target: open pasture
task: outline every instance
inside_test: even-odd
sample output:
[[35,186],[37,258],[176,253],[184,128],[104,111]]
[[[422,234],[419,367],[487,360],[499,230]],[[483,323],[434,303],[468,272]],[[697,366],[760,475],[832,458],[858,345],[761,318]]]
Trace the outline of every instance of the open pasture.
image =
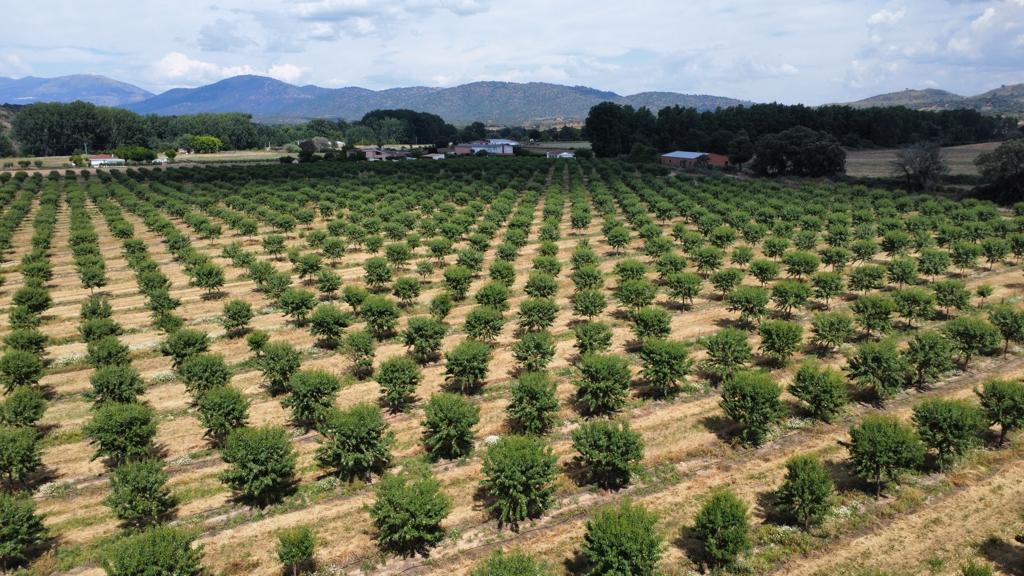
[[[693,520],[714,489],[730,488],[749,508],[751,546],[728,572],[763,574],[957,574],[968,560],[989,563],[999,574],[1019,574],[1024,439],[1013,433],[997,448],[998,425],[984,431],[967,451],[940,468],[934,453],[881,489],[857,476],[848,459],[849,428],[879,413],[910,423],[915,406],[928,399],[978,401],[974,391],[993,378],[1019,381],[1024,373],[1018,334],[991,325],[1021,307],[1024,217],[993,205],[844,186],[785,186],[771,182],[676,175],[617,162],[487,158],[432,162],[233,166],[101,172],[90,177],[14,177],[0,182],[0,332],[9,355],[33,329],[45,336],[36,353],[46,365],[24,385],[44,391],[48,404],[39,422],[41,467],[5,488],[28,491],[52,538],[25,568],[32,573],[103,574],[102,564],[126,528],[108,502],[116,458],[97,457],[91,423],[104,408],[95,374],[115,366],[138,374],[137,404],[148,410],[156,433],[138,455],[162,461],[174,505],[160,520],[194,532],[211,573],[279,575],[275,536],[284,529],[308,524],[317,534],[316,563],[329,574],[467,574],[498,549],[521,549],[547,564],[552,574],[587,574],[588,562],[580,553],[590,516],[606,505],[629,499],[657,514],[656,531],[664,538],[659,574],[695,574],[701,569],[702,549]],[[318,457],[332,413],[367,404],[384,418],[391,472],[414,470],[432,475],[450,500],[441,538],[426,557],[381,551],[371,514],[380,470],[348,475]],[[512,530],[489,511],[484,456],[516,431],[508,406],[529,369],[546,374],[558,402],[535,440],[550,450],[556,462],[547,504]],[[294,482],[258,503],[240,497],[221,476],[231,469],[199,406],[206,385],[244,398],[247,426],[282,429],[295,456]],[[578,458],[573,431],[603,418],[626,422],[642,441],[642,455],[616,489],[601,488]],[[786,476],[786,460],[804,453],[821,459],[837,490],[822,523],[806,530],[781,520],[773,494]],[[431,456],[423,440],[429,399],[448,389],[479,411],[470,442],[453,458]],[[783,391],[767,425],[738,422],[720,406],[729,381],[748,369],[761,371]],[[839,374],[848,402],[824,420],[790,388],[805,359]],[[408,355],[420,376],[400,401],[382,397],[380,365]],[[923,331],[941,338],[954,362],[935,366],[905,350]],[[297,400],[298,374],[325,374],[338,385],[311,407]],[[684,342],[687,360],[675,362],[668,376],[653,370],[653,342]],[[483,342],[485,372],[467,375],[453,361],[469,340]],[[625,382],[586,371],[597,358],[629,369]],[[897,372],[873,369],[864,355],[888,347]],[[714,335],[737,335],[736,354],[715,353]],[[266,359],[273,354],[295,357],[301,367],[284,370]],[[198,338],[192,347],[170,347],[173,333]],[[413,329],[442,329],[414,339]]]

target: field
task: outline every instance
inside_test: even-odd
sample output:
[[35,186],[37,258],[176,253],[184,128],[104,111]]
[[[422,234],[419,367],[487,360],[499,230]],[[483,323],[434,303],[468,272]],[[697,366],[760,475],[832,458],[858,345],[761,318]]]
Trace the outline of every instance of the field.
[[[176,159],[176,164],[187,164],[220,163],[274,161],[286,153],[278,151],[248,150],[229,151],[207,154],[179,154]],[[49,156],[47,157],[22,157],[4,158],[3,163],[12,163],[13,167],[6,169],[13,172],[20,169],[17,162],[25,160],[32,162],[41,161],[43,170],[70,168],[71,164],[67,156]],[[29,169],[37,169],[33,166]]]
[[[884,149],[882,150],[861,150],[849,152],[847,156],[847,175],[854,177],[888,177],[892,176],[891,166],[898,149]],[[983,152],[994,150],[998,146],[998,142],[944,147],[941,154],[948,164],[950,170],[949,174],[954,176],[961,175],[974,176],[978,174],[974,161],[977,156]]]
[[[793,187],[764,181],[677,176],[612,161],[471,158],[439,162],[266,165],[112,171],[73,181],[58,174],[0,180],[0,238],[3,242],[0,337],[37,321],[44,340],[45,370],[36,384],[49,399],[40,421],[42,466],[16,485],[28,490],[53,539],[32,555],[26,573],[98,575],[125,528],[106,503],[115,462],[96,453],[84,428],[99,411],[90,379],[104,361],[86,344],[82,306],[93,294],[110,304],[115,337],[128,351],[112,364],[136,369],[145,385],[137,400],[152,409],[157,431],[148,452],[163,462],[176,504],[164,521],[194,532],[210,573],[279,575],[275,536],[285,528],[308,525],[317,533],[316,565],[329,574],[466,574],[497,550],[520,549],[547,563],[552,574],[584,574],[588,564],[580,554],[589,517],[604,506],[628,499],[656,513],[664,544],[659,574],[699,574],[703,550],[692,529],[697,512],[715,489],[729,488],[750,508],[751,547],[727,573],[862,575],[958,574],[965,561],[985,562],[999,574],[1021,574],[1022,547],[1013,540],[1024,525],[1024,439],[1012,432],[1005,447],[996,447],[997,426],[941,472],[932,456],[875,495],[874,486],[855,475],[848,458],[849,429],[871,414],[887,414],[909,423],[914,407],[928,398],[962,399],[976,405],[975,389],[994,378],[1018,380],[1024,375],[1020,341],[987,343],[916,388],[902,376],[895,391],[864,378],[844,377],[852,401],[830,422],[816,420],[788,388],[804,358],[840,370],[882,331],[901,350],[924,328],[939,330],[963,318],[988,319],[1000,302],[1019,312],[1022,287],[1020,217],[987,203],[918,197],[845,185]],[[341,477],[315,460],[324,434],[295,420],[284,393],[271,394],[262,361],[245,336],[260,330],[299,353],[302,370],[324,370],[342,384],[327,403],[340,411],[381,398],[376,377],[357,374],[344,336],[368,329],[376,333],[372,365],[409,353],[402,336],[410,320],[436,314],[435,296],[465,290],[446,314],[439,355],[425,354],[412,402],[382,415],[393,436],[390,472],[428,469],[451,500],[443,539],[425,556],[382,552],[370,514],[380,475]],[[248,399],[248,425],[280,427],[297,455],[294,485],[259,505],[237,495],[219,477],[230,467],[202,425],[195,392],[161,346],[176,329],[206,334],[210,359],[223,359],[231,375],[227,385]],[[506,409],[521,368],[514,347],[526,330],[550,332],[555,353],[539,366],[554,383],[558,404],[554,425],[538,438],[558,458],[550,505],[514,530],[495,521],[481,487],[484,455],[511,434]],[[593,485],[574,458],[573,431],[603,415],[590,415],[577,401],[581,361],[574,332],[589,319],[574,312],[575,267],[599,271],[594,288],[609,304],[588,313],[611,330],[607,353],[626,359],[633,384],[605,415],[630,424],[643,440],[643,454],[627,485],[614,490]],[[426,402],[446,388],[446,355],[469,338],[468,331],[487,343],[486,375],[463,395],[480,410],[470,453],[455,459],[430,459],[422,441]],[[723,330],[739,331],[755,351],[740,367],[763,369],[782,387],[782,409],[760,441],[742,442],[744,427],[722,412],[722,392],[702,342]],[[819,457],[837,486],[833,505],[821,524],[804,530],[780,520],[772,496],[786,475],[786,461],[799,453]],[[812,341],[812,319],[823,312],[850,313],[863,295],[930,296],[942,280],[965,291],[951,308],[944,299],[906,317],[890,310],[881,324],[860,325],[831,352]],[[721,292],[737,293],[729,278],[745,287],[808,286],[815,271],[839,270],[846,283],[872,268],[883,272],[873,283],[833,294],[774,301],[747,322]],[[644,336],[684,342],[694,363],[675,394],[657,395],[643,372]],[[774,362],[760,335],[770,319],[788,322],[803,329],[791,354]],[[312,333],[318,323],[302,318],[305,290],[315,295],[317,305],[344,311],[343,336]],[[495,282],[508,285],[501,323],[488,330],[466,323]],[[357,288],[366,288],[398,313],[394,327],[374,325]],[[897,279],[899,265],[952,252],[954,263]],[[254,313],[244,329],[225,330],[225,304],[246,301]],[[51,299],[26,317],[19,289],[42,284]],[[554,314],[524,327],[521,304],[554,303]],[[801,267],[795,254],[817,253],[846,265]],[[760,283],[751,260],[777,262],[782,271]],[[629,280],[657,292],[632,298],[618,288]],[[322,290],[324,269],[341,277],[340,290]],[[392,293],[400,277],[416,287],[402,300]],[[700,280],[688,298],[683,279]],[[634,318],[652,318],[646,333]],[[471,271],[464,288],[456,270]]]

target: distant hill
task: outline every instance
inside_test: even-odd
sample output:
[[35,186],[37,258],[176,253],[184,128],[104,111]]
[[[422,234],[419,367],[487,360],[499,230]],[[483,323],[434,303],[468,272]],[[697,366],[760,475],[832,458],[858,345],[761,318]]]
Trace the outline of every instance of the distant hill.
[[963,96],[940,89],[906,90],[879,95],[848,103],[857,108],[900,106],[921,110],[935,110],[972,109],[985,113],[1024,116],[1024,83],[1004,86],[975,96]]
[[371,110],[401,108],[437,114],[447,121],[459,124],[477,121],[499,124],[521,124],[549,121],[578,121],[584,119],[592,106],[606,100],[656,109],[676,104],[706,110],[743,104],[747,102],[725,97],[656,92],[625,96],[581,86],[569,86],[546,83],[476,82],[448,88],[418,87],[395,88],[377,91],[355,87],[328,89],[315,86],[295,86],[270,78],[255,76],[236,76],[212,84],[191,89],[175,89],[125,107],[137,112],[168,115],[232,111],[250,113],[257,119],[299,119],[323,117],[356,120]]
[[52,78],[26,77],[18,79],[0,77],[0,103],[19,104],[29,104],[37,102],[69,102],[80,100],[103,106],[123,106],[151,98],[153,94],[136,86],[97,75],[70,75]]

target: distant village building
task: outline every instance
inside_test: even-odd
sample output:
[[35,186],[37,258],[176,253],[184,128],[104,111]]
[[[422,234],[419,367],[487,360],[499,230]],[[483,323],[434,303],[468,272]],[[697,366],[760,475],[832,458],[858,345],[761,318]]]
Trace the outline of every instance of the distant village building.
[[125,160],[117,157],[111,154],[95,154],[90,156],[89,157],[89,162],[91,167],[95,168],[105,166],[123,166],[126,164]]
[[568,150],[551,150],[546,152],[546,157],[550,159],[575,159],[575,152]]
[[503,139],[486,139],[457,144],[453,149],[454,155],[477,155],[484,151],[487,155],[508,156],[514,155],[515,148],[519,146],[519,142],[513,140]]
[[708,152],[690,151],[674,151],[660,155],[660,163],[665,166],[687,168],[708,168],[712,167],[723,168],[730,166],[728,156]]
[[429,153],[421,156],[425,159],[436,160],[445,160],[445,154],[441,153]]
[[411,157],[411,153],[407,150],[398,150],[386,148],[370,147],[365,148],[358,148],[364,153],[367,160],[373,161],[393,160]]

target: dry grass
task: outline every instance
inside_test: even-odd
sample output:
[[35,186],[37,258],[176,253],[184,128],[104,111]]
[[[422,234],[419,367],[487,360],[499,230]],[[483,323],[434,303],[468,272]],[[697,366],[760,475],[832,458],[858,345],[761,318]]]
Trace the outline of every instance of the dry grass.
[[[893,176],[891,166],[896,156],[898,149],[885,149],[881,150],[860,150],[847,152],[847,175],[854,177],[888,177]],[[983,152],[994,150],[998,146],[998,142],[985,143],[942,148],[942,155],[950,167],[950,175],[978,175],[977,170],[973,163],[975,158]]]

